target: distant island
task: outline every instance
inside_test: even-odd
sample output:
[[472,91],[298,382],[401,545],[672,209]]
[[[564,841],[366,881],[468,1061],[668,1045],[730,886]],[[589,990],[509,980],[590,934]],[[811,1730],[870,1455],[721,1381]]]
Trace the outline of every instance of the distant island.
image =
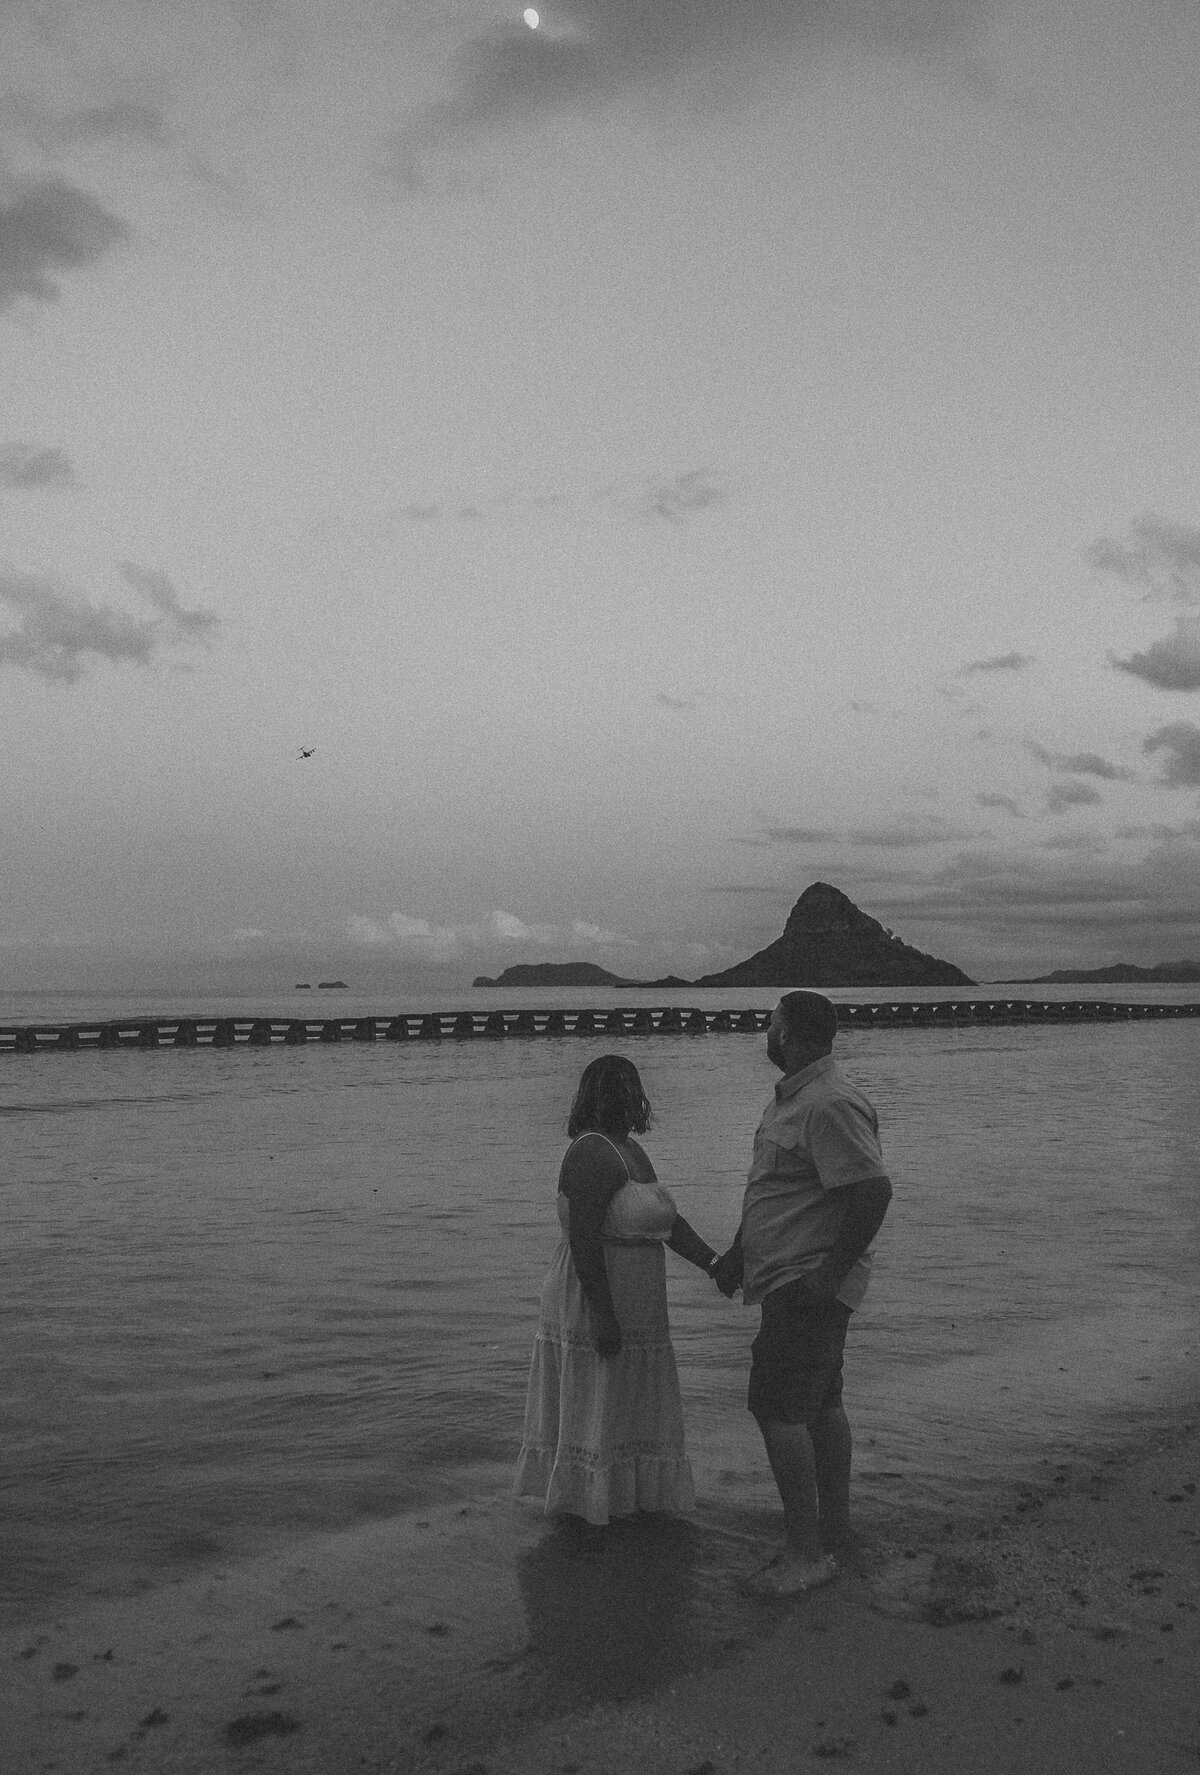
[[687,987],[692,983],[672,975],[655,981],[635,981],[617,976],[596,964],[584,962],[516,964],[507,968],[497,977],[477,976],[472,983],[475,988],[553,986],[557,987],[598,986],[621,988],[653,986],[662,988]]
[[342,980],[318,981],[318,990],[348,990],[347,983]]
[[508,968],[497,978],[476,977],[475,987],[600,986],[615,988],[835,987],[840,986],[907,988],[919,986],[970,986],[976,983],[956,966],[910,947],[857,907],[844,893],[827,883],[814,882],[794,905],[780,937],[742,963],[690,982],[674,976],[648,981],[634,981],[617,976],[593,963],[526,963]]
[[827,883],[817,881],[808,887],[793,907],[780,937],[745,961],[720,972],[703,976],[694,983],[700,987],[769,986],[801,987],[844,986],[873,987],[955,986],[976,984],[969,976],[952,964],[908,946],[854,904],[844,893]]
[[1105,968],[1090,970],[1056,970],[1046,975],[1018,980],[1006,980],[995,984],[1179,984],[1200,982],[1200,963],[1185,960],[1172,963],[1160,963],[1148,968],[1125,963],[1117,963]]

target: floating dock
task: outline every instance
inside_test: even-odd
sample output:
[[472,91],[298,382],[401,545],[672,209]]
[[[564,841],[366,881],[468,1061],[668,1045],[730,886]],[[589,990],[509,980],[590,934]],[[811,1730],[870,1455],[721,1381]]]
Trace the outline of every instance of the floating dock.
[[[388,1016],[325,1018],[263,1017],[218,1017],[138,1018],[85,1022],[0,1026],[0,1051],[23,1054],[168,1047],[219,1049],[349,1042],[396,1042],[581,1036],[638,1036],[659,1033],[756,1033],[767,1028],[772,1010],[625,1006],[584,1009],[401,1012]],[[1200,1016],[1200,1003],[1132,1003],[1109,1001],[974,997],[925,1002],[838,1003],[836,1007],[841,1028],[940,1028],[1027,1024],[1109,1022]]]

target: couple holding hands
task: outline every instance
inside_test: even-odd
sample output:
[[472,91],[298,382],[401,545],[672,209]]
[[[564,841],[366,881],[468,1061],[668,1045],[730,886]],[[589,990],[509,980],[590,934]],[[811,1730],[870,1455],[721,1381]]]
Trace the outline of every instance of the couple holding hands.
[[785,1546],[751,1582],[765,1594],[786,1595],[826,1585],[837,1573],[831,1552],[848,1538],[852,1438],[841,1397],[843,1348],[848,1322],[867,1290],[871,1246],[893,1193],[882,1163],[876,1114],[865,1096],[843,1077],[832,1057],[837,1009],[820,994],[796,990],[779,1001],[767,1031],[767,1054],[783,1075],[757,1129],[739,1228],[731,1248],[719,1257],[678,1212],[636,1136],[647,1131],[652,1115],[636,1067],[621,1055],[602,1056],[586,1066],[571,1108],[556,1200],[562,1238],[543,1286],[515,1493],[544,1501],[545,1513],[577,1517],[597,1525],[642,1511],[689,1515],[695,1504],[666,1299],[664,1245],[705,1272],[727,1298],[741,1288],[745,1305],[761,1304],[761,1324],[752,1346],[748,1406],[759,1426],[785,1515]]

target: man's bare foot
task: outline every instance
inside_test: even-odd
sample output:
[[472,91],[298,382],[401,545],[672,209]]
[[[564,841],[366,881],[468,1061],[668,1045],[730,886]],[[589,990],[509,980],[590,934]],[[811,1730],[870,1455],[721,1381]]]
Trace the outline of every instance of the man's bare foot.
[[814,1561],[803,1557],[788,1548],[775,1557],[749,1580],[749,1588],[756,1594],[768,1596],[786,1596],[825,1587],[837,1578],[837,1565],[827,1554]]

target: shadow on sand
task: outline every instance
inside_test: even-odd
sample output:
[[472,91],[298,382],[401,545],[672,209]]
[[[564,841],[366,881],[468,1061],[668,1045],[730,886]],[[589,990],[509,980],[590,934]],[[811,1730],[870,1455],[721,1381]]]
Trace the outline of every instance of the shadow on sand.
[[736,1580],[746,1560],[746,1540],[668,1517],[642,1515],[598,1529],[572,1518],[563,1518],[518,1560],[518,1582],[529,1633],[530,1651],[553,1704],[574,1707],[650,1694],[685,1672],[741,1650],[771,1625],[761,1605],[746,1597]]

